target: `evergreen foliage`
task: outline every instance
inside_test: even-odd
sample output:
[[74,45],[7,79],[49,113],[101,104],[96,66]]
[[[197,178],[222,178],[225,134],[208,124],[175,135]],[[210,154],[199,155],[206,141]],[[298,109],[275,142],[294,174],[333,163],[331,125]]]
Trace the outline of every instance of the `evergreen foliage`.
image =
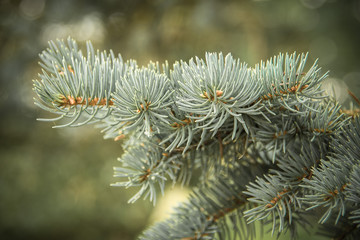
[[49,42],[50,47],[40,55],[43,71],[34,82],[34,90],[38,96],[34,101],[38,106],[59,116],[53,119],[40,119],[48,121],[68,120],[55,127],[74,126],[96,123],[102,127],[106,138],[118,140],[125,138],[124,147],[126,151],[119,160],[122,165],[114,168],[116,177],[121,179],[112,186],[138,187],[139,191],[130,199],[130,204],[141,198],[149,198],[155,205],[159,190],[164,195],[165,185],[169,182],[187,185],[193,177],[198,183],[188,200],[177,207],[170,218],[151,227],[142,233],[139,239],[252,239],[255,235],[255,221],[261,221],[261,226],[271,226],[272,233],[278,236],[289,229],[292,238],[296,238],[297,228],[309,226],[309,218],[315,216],[321,225],[319,233],[340,239],[353,239],[360,236],[360,146],[360,120],[355,111],[346,110],[322,90],[321,85],[328,73],[323,74],[315,61],[307,70],[307,54],[280,54],[251,68],[229,54],[225,56],[221,53],[206,53],[204,59],[196,57],[187,62],[179,61],[170,68],[168,64],[151,63],[147,66],[140,68],[134,60],[125,61],[113,53],[95,51],[88,41],[86,54],[79,50],[75,41],[70,38],[66,41]]

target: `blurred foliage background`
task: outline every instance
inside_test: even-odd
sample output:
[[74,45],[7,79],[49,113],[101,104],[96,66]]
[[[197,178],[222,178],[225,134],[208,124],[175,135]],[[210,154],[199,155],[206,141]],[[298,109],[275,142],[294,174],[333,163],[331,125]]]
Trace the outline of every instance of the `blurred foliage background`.
[[176,202],[186,197],[187,190],[178,188],[166,193],[165,198],[154,208],[145,200],[128,206],[127,201],[134,192],[108,186],[114,181],[112,167],[118,165],[116,160],[122,153],[121,143],[103,139],[100,130],[90,127],[67,129],[51,129],[52,124],[35,121],[39,117],[51,117],[33,105],[32,79],[36,79],[39,71],[38,54],[47,47],[47,41],[72,36],[84,47],[84,40],[91,40],[97,49],[113,49],[115,53],[121,53],[124,59],[134,58],[141,64],[147,64],[150,60],[162,62],[167,59],[170,64],[179,59],[187,60],[196,55],[202,57],[205,51],[216,51],[229,52],[252,65],[281,52],[309,52],[311,61],[317,58],[324,71],[331,70],[327,85],[334,88],[340,101],[346,105],[349,98],[346,90],[350,89],[359,97],[360,63],[360,0],[354,0],[280,0],[274,1],[226,0],[222,1],[208,0],[191,1],[169,0],[104,0],[100,1],[70,0],[0,0],[0,213],[0,239],[133,239],[148,225],[162,218]]

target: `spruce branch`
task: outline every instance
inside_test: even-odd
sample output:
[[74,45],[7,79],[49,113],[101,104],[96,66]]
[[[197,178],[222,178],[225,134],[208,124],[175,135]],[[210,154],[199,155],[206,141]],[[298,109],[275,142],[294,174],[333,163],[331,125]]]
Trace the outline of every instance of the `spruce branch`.
[[[241,168],[230,170],[221,178],[212,179],[206,184],[198,188],[194,189],[188,201],[175,208],[171,217],[162,223],[157,224],[145,231],[140,238],[149,240],[152,239],[180,239],[184,240],[193,239],[226,239],[230,237],[253,238],[255,235],[254,225],[247,225],[244,220],[243,215],[243,211],[247,210],[249,204],[243,191],[245,187],[244,183],[248,182],[254,178],[257,174],[261,174],[263,170],[260,168],[255,169],[249,166],[242,165]],[[228,225],[230,222],[234,231],[231,231]],[[187,222],[182,222],[185,216]],[[165,236],[168,238],[162,238],[159,236]],[[189,221],[192,223],[190,226]]]
[[114,117],[116,130],[121,129],[125,131],[134,130],[134,129],[138,130],[140,135],[144,134],[148,136],[152,135],[154,131],[160,132],[159,128],[161,123],[169,124],[167,107],[172,104],[170,97],[173,91],[170,87],[168,78],[164,75],[155,72],[155,71],[144,68],[142,69],[137,69],[130,72],[119,81],[116,84],[116,90],[113,94],[115,108]]
[[327,77],[327,73],[320,75],[320,69],[317,65],[317,61],[315,61],[311,68],[306,73],[304,69],[307,61],[308,54],[302,54],[298,57],[296,53],[291,54],[280,54],[272,58],[266,62],[262,62],[258,65],[255,66],[254,72],[257,79],[261,81],[262,90],[261,93],[261,99],[266,103],[266,107],[270,110],[275,107],[281,107],[287,109],[296,113],[299,112],[298,106],[300,105],[305,106],[317,99],[325,98],[321,89],[321,82]]
[[[332,235],[340,239],[359,235],[360,173],[360,121],[355,109],[345,110],[321,89],[321,84],[328,74],[322,74],[316,60],[307,70],[308,54],[280,54],[251,68],[230,54],[206,53],[204,59],[195,56],[187,62],[180,60],[171,67],[166,63],[151,62],[140,68],[134,60],[125,61],[112,52],[96,51],[89,41],[86,45],[86,54],[81,51],[74,40],[70,38],[66,41],[49,42],[49,48],[40,55],[42,70],[39,80],[34,80],[35,104],[47,111],[60,116],[46,121],[69,119],[63,124],[54,127],[75,126],[96,123],[102,128],[106,138],[122,141],[125,152],[119,159],[121,166],[114,168],[114,176],[121,179],[112,186],[137,187],[138,191],[128,202],[133,203],[142,197],[148,198],[155,204],[159,193],[164,194],[166,183],[188,185],[195,176],[198,184],[191,194],[188,201],[177,207],[170,218],[148,229],[141,235],[140,239],[205,239],[254,238],[255,226],[252,222],[261,221],[262,226],[269,225],[273,234],[279,236],[289,229],[292,239],[296,237],[297,227],[309,225],[308,217],[313,214],[317,215],[320,223],[325,227],[331,223],[345,227]],[[349,92],[356,102],[359,98]]]
[[335,224],[339,221],[340,216],[344,216],[345,212],[346,212],[345,197],[344,191],[347,186],[347,174],[349,173],[345,167],[339,163],[335,163],[335,159],[330,162],[324,161],[321,164],[320,169],[313,169],[313,175],[311,180],[304,179],[305,183],[304,187],[312,190],[312,194],[305,195],[304,201],[312,207],[306,208],[309,210],[317,207],[322,206],[327,209],[319,221],[320,223],[324,223],[334,211],[338,212],[337,219],[336,217]]
[[257,178],[254,184],[252,181],[244,193],[251,197],[248,200],[257,204],[258,206],[249,210],[245,212],[245,217],[247,217],[248,222],[251,223],[258,220],[263,220],[271,216],[273,220],[272,234],[274,233],[276,224],[278,218],[279,222],[279,232],[283,231],[284,227],[284,221],[285,217],[289,217],[289,224],[291,224],[291,218],[293,209],[295,210],[301,207],[300,203],[296,196],[293,193],[292,187],[287,184],[284,184],[278,176],[274,175],[271,176],[265,175],[264,178]]
[[233,129],[233,136],[235,136],[237,131],[241,131],[243,129],[248,132],[247,122],[242,115],[245,114],[249,116],[262,114],[258,100],[260,91],[260,86],[252,77],[248,68],[238,60],[236,60],[229,54],[224,58],[222,54],[206,53],[205,60],[197,58],[192,59],[187,63],[182,61],[174,66],[172,77],[179,86],[179,94],[177,97],[177,103],[181,111],[185,112],[188,118],[193,119],[195,122],[202,123],[199,128],[212,132],[212,138],[226,121],[229,117],[236,123],[242,124],[238,127]]
[[[69,122],[63,125],[54,127],[73,126],[80,126],[92,122],[98,121],[108,117],[112,110],[113,103],[111,94],[115,89],[115,81],[125,74],[128,70],[129,66],[134,66],[135,62],[129,63],[124,63],[120,55],[117,59],[112,51],[108,54],[104,51],[95,53],[94,49],[91,43],[87,41],[87,52],[86,57],[78,48],[75,40],[68,38],[67,43],[60,40],[56,42],[49,42],[50,47],[40,55],[41,60],[40,64],[43,68],[42,74],[39,75],[42,81],[34,80],[34,90],[40,98],[35,98],[35,104],[44,109],[61,116],[53,119],[40,119],[38,120],[50,121],[59,120],[65,118],[70,118]],[[79,119],[85,116],[85,120]]]
[[359,209],[360,203],[360,165],[358,164],[353,167],[353,168],[351,172],[349,183],[347,189],[346,196],[347,200],[351,202],[354,210],[352,211],[351,212],[351,216],[349,216],[349,219],[351,219],[355,225],[356,223],[358,228],[360,225],[360,207]]
[[156,185],[157,183],[162,194],[164,194],[166,175],[175,182],[176,176],[176,172],[182,163],[178,160],[178,156],[174,156],[170,157],[166,155],[163,155],[160,149],[147,145],[142,144],[130,149],[131,151],[126,152],[119,161],[122,162],[122,167],[114,167],[115,172],[114,177],[126,178],[128,181],[118,182],[111,186],[119,186],[129,188],[127,187],[141,186],[140,190],[129,200],[129,203],[133,203],[142,196],[145,195],[145,198],[149,197],[152,202],[156,205]]

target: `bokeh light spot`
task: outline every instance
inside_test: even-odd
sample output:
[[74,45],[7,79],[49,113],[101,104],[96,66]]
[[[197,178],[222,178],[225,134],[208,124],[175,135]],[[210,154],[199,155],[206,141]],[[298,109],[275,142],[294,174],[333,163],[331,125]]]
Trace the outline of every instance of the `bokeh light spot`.
[[328,78],[323,82],[322,87],[322,89],[324,89],[328,95],[335,97],[337,101],[341,104],[345,102],[347,100],[348,96],[347,90],[348,88],[345,82],[338,80],[340,79],[332,78]]
[[310,44],[309,48],[309,52],[314,56],[315,56],[321,60],[321,65],[323,66],[329,64],[335,60],[338,54],[338,49],[337,45],[334,40],[328,37],[318,37],[313,40]]
[[38,18],[42,15],[43,12],[45,7],[45,0],[22,0],[19,6],[20,11],[23,17],[29,20],[34,20]]
[[78,21],[65,24],[61,22],[54,23],[50,23],[45,26],[43,30],[41,40],[42,38],[43,43],[47,43],[50,40],[59,38],[60,39],[65,39],[69,36],[73,37],[79,41],[83,41],[90,40],[94,43],[102,43],[104,39],[106,31],[102,21],[97,13],[89,13],[82,18]]
[[320,7],[327,1],[325,0],[301,0],[301,3],[306,7],[311,9],[315,9]]

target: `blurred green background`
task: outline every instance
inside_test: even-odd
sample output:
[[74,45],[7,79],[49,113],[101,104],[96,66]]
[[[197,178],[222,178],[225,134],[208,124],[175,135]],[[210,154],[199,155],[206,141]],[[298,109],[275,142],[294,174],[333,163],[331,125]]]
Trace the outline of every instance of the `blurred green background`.
[[154,209],[148,201],[142,201],[129,205],[127,201],[135,191],[109,187],[114,181],[112,167],[118,165],[116,160],[122,153],[121,143],[103,139],[100,131],[89,126],[80,128],[52,129],[53,123],[38,122],[35,118],[51,116],[35,107],[33,103],[32,81],[40,71],[38,54],[47,47],[47,41],[72,36],[84,47],[84,40],[91,40],[97,49],[113,49],[115,53],[121,53],[124,59],[134,58],[141,64],[147,64],[150,60],[163,62],[166,58],[170,64],[179,59],[187,60],[193,56],[204,56],[204,51],[221,51],[240,58],[251,66],[281,52],[310,52],[310,62],[319,57],[319,64],[325,71],[330,70],[330,76],[325,85],[334,87],[339,100],[346,103],[349,99],[345,89],[349,88],[359,97],[360,65],[360,0],[320,0],[226,1],[204,0],[200,1],[160,0],[151,1],[131,0],[74,1],[68,0],[0,0],[0,6],[0,222],[0,239],[134,239],[146,226],[163,217],[176,202],[186,197],[187,190],[177,188],[167,193],[164,198]]

